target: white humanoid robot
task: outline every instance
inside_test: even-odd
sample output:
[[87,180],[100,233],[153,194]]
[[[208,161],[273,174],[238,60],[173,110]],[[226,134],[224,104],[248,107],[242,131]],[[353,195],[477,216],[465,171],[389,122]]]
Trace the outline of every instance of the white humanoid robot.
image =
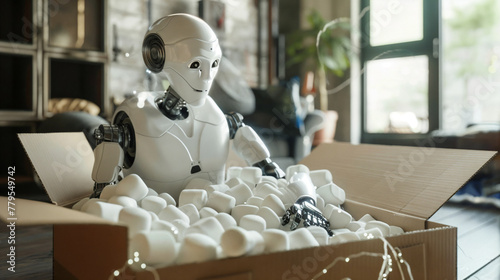
[[155,73],[165,73],[171,85],[165,92],[142,92],[123,102],[117,109],[113,117],[111,125],[103,125],[96,130],[95,135],[98,144],[94,150],[95,160],[92,177],[95,182],[93,197],[98,197],[103,187],[118,181],[120,172],[124,175],[133,174],[139,175],[149,187],[159,192],[167,192],[177,199],[181,191],[192,178],[203,178],[218,184],[224,181],[225,164],[229,150],[229,142],[232,138],[235,150],[249,165],[261,167],[264,174],[284,178],[284,173],[270,158],[269,151],[253,129],[243,124],[241,115],[235,114],[224,115],[208,94],[217,71],[221,57],[221,50],[216,35],[204,21],[194,16],[183,14],[174,14],[160,19],[151,26],[145,36],[143,43],[143,58],[148,69]]

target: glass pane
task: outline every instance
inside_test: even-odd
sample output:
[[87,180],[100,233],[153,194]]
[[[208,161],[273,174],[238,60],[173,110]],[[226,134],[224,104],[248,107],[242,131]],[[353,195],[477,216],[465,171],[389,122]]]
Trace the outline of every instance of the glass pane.
[[372,133],[426,133],[428,130],[428,60],[427,56],[415,56],[413,57],[393,58],[376,60],[368,62],[366,68],[367,83],[366,88],[367,132]]
[[442,96],[443,108],[443,129],[456,132],[463,131],[468,125],[475,124],[500,124],[500,39],[499,35],[500,25],[500,2],[496,0],[466,0],[456,1],[444,0],[442,4],[442,48],[443,52],[442,59],[442,82],[443,92]]
[[12,43],[32,44],[33,40],[33,31],[32,0],[25,0],[23,1],[3,1],[0,11],[0,40]]
[[92,102],[99,106],[103,111],[103,98],[104,94],[103,90],[104,72],[104,63],[59,59],[50,59],[50,98],[78,98],[87,100]]
[[423,40],[423,0],[407,0],[403,1],[393,0],[370,0],[370,44],[374,46],[405,42]]
[[49,43],[51,46],[101,51],[103,50],[103,34],[104,30],[103,17],[103,4],[106,1],[92,0],[77,0],[73,1],[64,1],[64,3],[51,2],[48,7],[49,25]]
[[31,56],[5,54],[1,53],[0,56],[0,75],[2,78],[0,84],[2,91],[2,100],[0,103],[0,110],[33,111],[33,61]]

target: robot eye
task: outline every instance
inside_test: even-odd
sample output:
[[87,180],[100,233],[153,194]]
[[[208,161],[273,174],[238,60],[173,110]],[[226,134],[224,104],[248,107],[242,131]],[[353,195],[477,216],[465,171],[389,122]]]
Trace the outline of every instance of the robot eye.
[[189,67],[191,68],[189,69],[198,69],[200,67],[200,63],[199,61],[195,61],[191,63]]
[[219,63],[219,60],[218,59],[216,60],[212,63],[212,68],[218,67]]

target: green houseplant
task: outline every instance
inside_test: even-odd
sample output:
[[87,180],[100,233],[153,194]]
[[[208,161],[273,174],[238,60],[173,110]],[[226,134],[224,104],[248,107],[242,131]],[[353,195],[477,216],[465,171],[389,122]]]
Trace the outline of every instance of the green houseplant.
[[314,136],[313,147],[323,143],[332,142],[335,134],[338,115],[336,111],[328,109],[327,73],[332,73],[336,76],[343,77],[350,65],[350,58],[352,49],[350,36],[351,26],[349,18],[338,18],[328,22],[321,16],[319,12],[312,10],[307,17],[309,28],[304,30],[299,30],[290,35],[289,44],[287,48],[288,60],[288,65],[303,63],[302,65],[305,70],[310,72],[313,67],[315,89],[317,93],[315,98],[319,98],[319,108],[324,114],[324,120],[322,128],[317,131]]
[[323,19],[319,12],[312,10],[307,17],[310,28],[303,30],[299,30],[290,35],[290,43],[287,49],[288,59],[287,64],[290,65],[306,62],[313,65],[315,74],[315,82],[319,97],[319,106],[322,111],[327,112],[328,106],[327,73],[330,72],[339,77],[343,77],[350,64],[351,45],[350,34],[351,26],[349,18],[338,18],[329,22]]

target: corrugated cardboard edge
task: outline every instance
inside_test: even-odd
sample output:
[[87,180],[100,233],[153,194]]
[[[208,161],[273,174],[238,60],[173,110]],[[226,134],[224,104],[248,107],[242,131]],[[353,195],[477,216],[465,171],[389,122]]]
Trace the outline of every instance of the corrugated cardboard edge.
[[82,132],[60,132],[56,133],[19,133],[18,137],[43,185],[46,192],[53,203],[57,205],[64,206],[72,205],[82,198],[87,197],[92,193],[93,186],[93,182],[91,178],[91,171],[94,160],[93,152],[85,136]]
[[339,142],[328,144],[323,144],[315,148],[310,155],[300,162],[305,165],[311,170],[326,169],[331,171],[335,183],[345,190],[347,199],[393,212],[428,219],[462,186],[483,166],[495,155],[496,151],[484,151],[419,147],[395,146],[365,144],[355,145]]
[[6,205],[0,209],[0,217],[3,222],[15,221],[19,225],[29,225],[52,224],[102,224],[113,225],[112,222],[93,215],[44,202],[35,201],[17,198],[13,201],[15,204],[15,212],[9,212],[7,207],[8,203],[8,197],[0,197],[0,205]]
[[[367,279],[367,275],[378,275],[382,263],[383,243],[380,239],[368,240],[282,252],[235,258],[230,258],[194,264],[181,265],[161,268],[156,271],[161,279],[215,279],[219,280],[262,279],[311,279],[318,274],[323,274],[323,270],[334,262],[334,266],[328,269],[321,279],[343,279],[347,277],[351,279]],[[441,227],[423,231],[417,231],[397,236],[390,237],[386,239],[392,246],[401,250],[402,256],[410,265],[410,270],[414,279],[456,279],[456,228],[450,227]],[[390,279],[401,279],[400,272],[408,279],[409,272],[403,263],[400,267],[396,264],[397,260],[393,258],[394,270],[390,275]],[[151,271],[143,271],[134,275],[134,279],[145,280],[154,279]],[[373,256],[374,252],[379,255]],[[351,258],[346,262],[347,257]]]

